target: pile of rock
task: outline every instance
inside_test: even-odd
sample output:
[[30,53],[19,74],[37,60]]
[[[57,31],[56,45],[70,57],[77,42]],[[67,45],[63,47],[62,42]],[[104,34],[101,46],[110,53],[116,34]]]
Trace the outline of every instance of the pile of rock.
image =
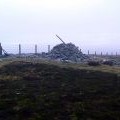
[[75,61],[75,62],[80,61],[86,58],[87,56],[82,53],[81,50],[78,50],[80,49],[73,44],[71,43],[66,44],[62,43],[62,44],[57,45],[54,47],[53,48],[49,54],[49,57],[52,59],[66,60]]

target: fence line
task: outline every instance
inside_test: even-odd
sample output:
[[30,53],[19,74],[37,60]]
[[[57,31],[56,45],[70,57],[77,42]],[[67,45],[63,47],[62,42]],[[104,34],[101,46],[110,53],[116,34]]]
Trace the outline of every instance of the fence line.
[[[19,45],[14,44],[16,45],[2,46],[4,50],[5,49],[9,55],[9,53],[12,54],[19,54],[19,55],[24,53],[28,54],[26,53],[34,53],[35,54],[45,52],[50,52],[51,50],[54,46],[52,45],[40,45],[34,44],[36,45],[30,44],[25,44],[27,45],[23,44],[17,44]],[[111,52],[106,52],[106,53],[101,51],[101,52],[94,51],[94,52],[89,50],[86,52],[85,52],[80,49],[84,54],[98,56],[98,55],[101,56],[120,56],[120,53],[117,51],[113,53],[114,52],[109,53]]]

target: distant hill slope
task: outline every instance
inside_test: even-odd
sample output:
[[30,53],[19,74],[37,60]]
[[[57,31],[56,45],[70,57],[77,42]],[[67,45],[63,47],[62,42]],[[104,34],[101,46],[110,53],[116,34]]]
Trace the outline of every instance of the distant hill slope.
[[0,120],[107,120],[105,119],[112,120],[120,120],[120,78],[117,74],[104,72],[87,70],[83,69],[83,70],[64,67],[60,67],[55,65],[39,63],[34,64],[29,62],[15,62],[5,65],[0,68]]

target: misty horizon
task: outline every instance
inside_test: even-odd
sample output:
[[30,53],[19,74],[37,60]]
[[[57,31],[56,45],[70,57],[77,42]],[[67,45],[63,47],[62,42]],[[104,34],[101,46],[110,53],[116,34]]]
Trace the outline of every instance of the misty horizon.
[[[30,44],[24,43],[26,44],[20,44],[21,46],[21,52],[24,53],[35,53],[35,45],[37,45],[37,53],[48,52],[48,45],[46,44]],[[83,48],[75,44],[79,49],[80,50],[81,50],[83,54],[88,54],[88,50],[90,54],[95,54],[95,51],[99,56],[101,53],[101,51],[103,55],[107,55],[105,54],[112,55],[116,55],[116,52],[119,56],[120,54],[120,52],[118,51],[113,50],[115,51],[109,51],[111,50],[107,51],[106,49],[102,49],[90,48],[92,49]],[[7,53],[12,54],[18,54],[19,52],[19,44],[15,43],[17,44],[1,44],[3,48]],[[57,45],[59,44],[57,44],[55,45],[50,45],[50,49],[52,50],[54,46],[55,47]],[[60,44],[62,43],[58,43]]]
[[55,34],[57,34],[67,43],[72,43],[82,49],[83,53],[87,53],[88,49],[92,53],[96,52],[99,53],[103,52],[104,53],[115,54],[116,52],[120,55],[120,48],[119,50],[120,42],[120,6],[119,8],[120,0],[113,1],[115,0],[94,0],[88,1],[90,0],[56,0],[34,0],[36,1],[30,0],[5,0],[0,2],[0,41],[4,49],[9,52],[16,53],[18,48],[17,45],[19,44],[23,45],[23,53],[27,45],[26,52],[34,52],[34,45],[38,43],[38,51],[47,51],[47,45],[51,45],[52,47],[62,42],[56,38]]

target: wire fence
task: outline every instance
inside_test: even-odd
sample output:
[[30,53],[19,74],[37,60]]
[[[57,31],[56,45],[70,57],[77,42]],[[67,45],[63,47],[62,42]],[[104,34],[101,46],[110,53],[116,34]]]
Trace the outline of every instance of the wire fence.
[[[33,53],[37,53],[48,52],[55,46],[53,45],[47,45],[33,44],[3,44],[2,47],[8,54],[18,54],[22,53],[20,54],[24,53],[22,54]],[[84,49],[81,50],[84,54],[91,55],[107,55],[120,56],[120,51],[116,51],[112,52],[102,51],[102,48],[100,52],[100,49],[99,51],[95,50],[88,50],[84,48]],[[80,49],[80,47],[78,48]]]
[[[28,54],[26,53],[34,53],[38,52],[36,53],[48,52],[48,49],[48,45],[37,45],[33,44],[35,45],[31,44],[12,44],[10,45],[2,45],[2,47],[7,53],[12,54],[19,54],[20,52],[24,54],[24,53]],[[54,46],[50,45],[51,48],[49,48],[50,49],[54,48],[52,47]]]

